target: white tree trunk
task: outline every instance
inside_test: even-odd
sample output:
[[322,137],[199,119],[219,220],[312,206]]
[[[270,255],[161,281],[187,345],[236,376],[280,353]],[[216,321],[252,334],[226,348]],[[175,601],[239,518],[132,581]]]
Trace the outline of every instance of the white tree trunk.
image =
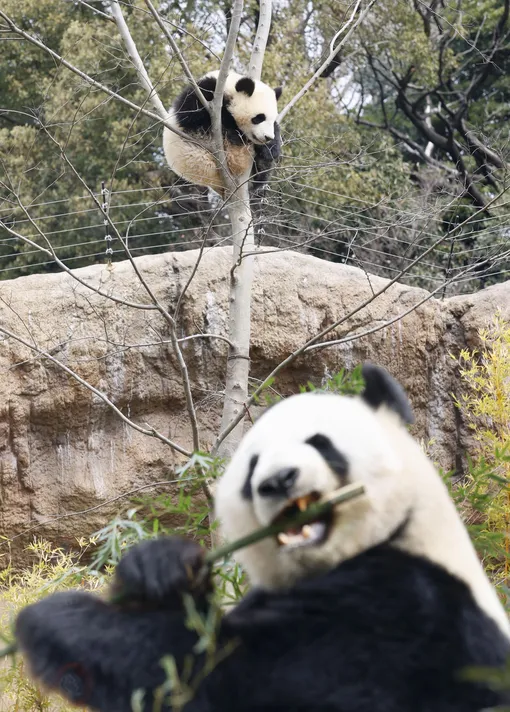
[[[254,255],[242,256],[246,253],[253,253],[255,248],[252,218],[250,208],[248,182],[246,181],[236,191],[230,204],[230,213],[233,235],[233,257],[230,278],[229,307],[229,339],[232,343],[228,355],[225,385],[225,396],[221,424],[221,432],[244,411],[248,395],[248,382],[250,367],[249,353],[251,329],[251,298],[254,264]],[[242,437],[244,428],[244,417],[237,424],[219,445],[217,452],[221,457],[228,458],[232,455]]]

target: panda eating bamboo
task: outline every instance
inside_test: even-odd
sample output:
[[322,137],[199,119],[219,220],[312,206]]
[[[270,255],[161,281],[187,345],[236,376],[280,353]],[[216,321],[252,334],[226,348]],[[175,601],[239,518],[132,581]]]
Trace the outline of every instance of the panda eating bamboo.
[[[510,652],[510,628],[507,616],[483,570],[443,482],[406,427],[413,415],[403,389],[381,368],[364,365],[365,391],[359,396],[310,393],[289,397],[264,413],[244,438],[217,487],[216,508],[223,536],[230,541],[306,508],[346,484],[363,484],[364,494],[305,524],[243,548],[235,555],[251,579],[252,591],[217,623],[213,660],[187,619],[191,600],[195,611],[207,619],[213,585],[211,576],[203,576],[204,551],[194,543],[176,538],[163,538],[133,547],[116,568],[113,602],[85,592],[57,593],[21,611],[16,624],[17,642],[36,680],[61,692],[76,703],[101,712],[180,710],[187,712],[476,712],[510,703],[507,693],[465,676],[471,668],[502,668]],[[169,667],[174,671],[173,684],[165,688]]]

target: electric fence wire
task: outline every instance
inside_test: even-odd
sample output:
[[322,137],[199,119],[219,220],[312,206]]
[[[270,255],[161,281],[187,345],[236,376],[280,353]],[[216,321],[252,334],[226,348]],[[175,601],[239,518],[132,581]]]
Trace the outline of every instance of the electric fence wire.
[[[12,227],[17,233],[39,245],[40,241],[32,225],[43,231],[62,261],[70,267],[103,262],[109,267],[125,253],[122,247],[114,247],[107,216],[111,218],[119,232],[129,241],[129,248],[134,256],[199,247],[206,235],[209,246],[228,243],[230,226],[227,210],[221,210],[217,198],[208,199],[205,194],[187,186],[188,193],[176,194],[176,189],[156,187],[120,189],[110,194],[103,181],[98,198],[105,213],[90,205],[90,194],[37,202],[25,206],[30,218],[6,201],[0,202],[0,279],[47,269],[54,261],[33,259],[39,250],[2,228]],[[375,203],[307,184],[292,177],[280,177],[266,190],[263,201],[265,209],[258,231],[261,248],[305,251],[329,261],[342,262],[391,279],[439,237],[439,210],[427,205],[418,216],[415,210],[385,202]],[[499,258],[508,249],[510,232],[510,213],[503,210],[510,202],[505,200],[494,214],[478,216],[471,219],[468,232],[448,238],[417,265],[402,281],[412,285],[425,286],[453,280],[459,290],[469,289],[467,281],[497,281],[507,276],[505,258]],[[473,267],[471,274],[462,276],[466,264]],[[102,253],[97,246],[106,240],[106,249]],[[103,237],[98,234],[102,227]]]

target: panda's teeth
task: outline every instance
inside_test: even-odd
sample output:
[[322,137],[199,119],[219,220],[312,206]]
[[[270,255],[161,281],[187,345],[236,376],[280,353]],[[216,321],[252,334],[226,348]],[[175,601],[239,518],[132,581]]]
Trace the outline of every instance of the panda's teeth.
[[304,525],[300,532],[295,534],[281,533],[277,535],[278,542],[283,546],[290,549],[295,548],[323,540],[326,530],[326,525],[322,522],[315,522],[309,525]]
[[305,539],[309,539],[313,534],[313,531],[310,525],[304,525],[301,530],[301,534]]
[[299,497],[295,502],[300,511],[304,511],[307,509],[308,503],[308,498],[306,497]]
[[310,526],[311,532],[310,536],[315,540],[320,539],[325,535],[327,527],[324,522],[319,521],[315,522]]

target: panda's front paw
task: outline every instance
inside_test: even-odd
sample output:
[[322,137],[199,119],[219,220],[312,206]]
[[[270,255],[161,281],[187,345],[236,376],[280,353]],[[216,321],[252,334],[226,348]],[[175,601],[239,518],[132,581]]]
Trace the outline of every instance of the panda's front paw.
[[204,550],[194,542],[176,537],[165,537],[142,543],[132,548],[120,562],[116,569],[112,601],[122,604],[134,603],[173,607],[182,605],[182,595],[187,592],[197,598],[204,596],[212,587],[211,576],[204,567]]

